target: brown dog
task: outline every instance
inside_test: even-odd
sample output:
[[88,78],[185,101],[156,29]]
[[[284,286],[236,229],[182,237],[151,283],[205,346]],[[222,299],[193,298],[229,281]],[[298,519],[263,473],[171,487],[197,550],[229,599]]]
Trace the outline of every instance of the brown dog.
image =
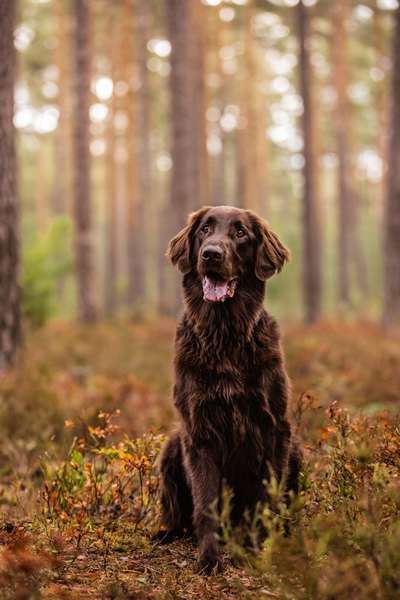
[[209,507],[220,502],[223,482],[233,491],[232,522],[238,524],[246,511],[253,512],[257,503],[267,501],[266,483],[272,472],[279,481],[285,478],[287,490],[296,490],[300,465],[300,452],[291,439],[291,427],[286,413],[289,391],[277,324],[263,308],[266,279],[280,271],[289,257],[288,251],[264,221],[250,211],[227,206],[205,207],[190,215],[187,226],[170,241],[167,254],[184,275],[183,280],[185,311],[177,328],[174,366],[175,372],[174,400],[180,416],[180,428],[167,443],[161,456],[162,516],[166,541],[194,530],[198,538],[200,567],[207,573],[222,566],[216,535],[217,523]]

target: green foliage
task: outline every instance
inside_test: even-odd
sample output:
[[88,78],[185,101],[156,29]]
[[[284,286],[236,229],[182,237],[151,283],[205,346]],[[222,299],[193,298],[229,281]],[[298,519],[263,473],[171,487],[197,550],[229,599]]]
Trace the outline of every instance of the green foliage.
[[23,312],[33,326],[41,326],[55,313],[57,296],[60,292],[60,288],[66,276],[72,272],[73,264],[71,250],[71,222],[65,218],[59,218],[52,223],[44,234],[35,235],[32,241],[25,246],[23,252],[23,277],[22,281],[23,299]]
[[[75,438],[66,460],[55,464],[48,461],[43,464],[44,482],[42,493],[42,511],[47,526],[65,533],[74,540],[79,550],[83,535],[95,529],[102,541],[105,533],[115,531],[119,521],[128,521],[136,529],[156,520],[157,504],[158,476],[155,469],[155,462],[165,437],[148,432],[140,438],[132,439],[125,436],[117,441],[119,428],[114,421],[119,411],[112,415],[101,411],[98,416],[97,425],[85,427],[83,437]],[[72,427],[72,422],[67,422],[68,427]]]

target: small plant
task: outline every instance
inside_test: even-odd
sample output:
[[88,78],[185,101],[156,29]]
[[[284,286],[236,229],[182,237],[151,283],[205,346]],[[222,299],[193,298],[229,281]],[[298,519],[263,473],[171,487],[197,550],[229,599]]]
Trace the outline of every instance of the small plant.
[[[53,465],[49,463],[43,465],[44,481],[42,493],[42,512],[47,528],[57,529],[74,541],[76,552],[80,551],[83,539],[89,536],[102,544],[104,551],[111,543],[110,534],[118,529],[118,524],[124,520],[135,532],[140,528],[148,526],[154,520],[157,509],[158,476],[155,469],[155,463],[164,439],[160,434],[148,433],[139,438],[131,439],[125,436],[119,441],[115,440],[119,428],[114,422],[117,412],[113,415],[101,411],[98,416],[99,425],[85,427],[84,437],[75,437],[66,460],[60,464]],[[67,427],[71,427],[73,423],[67,422]]]
[[[235,529],[230,521],[231,496],[226,488],[222,510],[220,536],[229,557],[224,574],[204,578],[195,574],[196,547],[186,539],[164,547],[150,539],[159,526],[156,460],[164,438],[150,428],[169,425],[172,418],[168,375],[172,329],[171,322],[141,323],[100,323],[88,329],[72,323],[56,321],[28,333],[20,367],[0,377],[0,599],[33,598],[208,598],[278,598],[282,600],[393,600],[400,590],[400,418],[398,411],[398,378],[400,354],[399,341],[365,325],[321,324],[310,329],[296,328],[285,340],[295,395],[299,400],[294,415],[305,456],[300,481],[300,493],[288,507],[282,489],[272,480],[268,486],[271,505],[249,516],[243,528]],[[269,534],[264,540],[259,535],[261,524]]]
[[41,326],[55,313],[57,294],[60,290],[60,286],[68,274],[72,272],[73,266],[71,243],[72,228],[70,221],[65,218],[59,218],[52,223],[44,234],[34,237],[23,249],[22,306],[24,314],[32,325],[36,327]]

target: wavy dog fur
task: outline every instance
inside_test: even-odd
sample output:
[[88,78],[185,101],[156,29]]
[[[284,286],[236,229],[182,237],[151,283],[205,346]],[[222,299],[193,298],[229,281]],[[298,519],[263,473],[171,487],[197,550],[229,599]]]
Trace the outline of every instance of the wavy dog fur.
[[[278,327],[275,321],[263,308],[266,279],[282,269],[289,256],[289,252],[265,222],[252,212],[228,207],[205,207],[190,215],[187,226],[172,239],[166,254],[182,272],[185,309],[176,331],[174,367],[175,371],[174,400],[180,417],[180,426],[164,447],[161,458],[162,518],[166,541],[194,530],[198,540],[200,568],[207,572],[223,567],[216,537],[217,522],[210,514],[210,505],[220,502],[223,482],[233,491],[231,520],[237,525],[246,511],[254,511],[256,504],[268,501],[265,482],[269,480],[271,471],[279,481],[285,479],[287,490],[297,491],[301,454],[292,437],[287,408],[289,397],[289,383],[285,368]],[[231,246],[231,267],[238,275],[238,284],[234,297],[220,304],[204,301],[199,264],[207,218],[221,226],[228,227],[227,221],[240,219],[246,232],[246,241],[239,244],[232,234],[220,242]]]

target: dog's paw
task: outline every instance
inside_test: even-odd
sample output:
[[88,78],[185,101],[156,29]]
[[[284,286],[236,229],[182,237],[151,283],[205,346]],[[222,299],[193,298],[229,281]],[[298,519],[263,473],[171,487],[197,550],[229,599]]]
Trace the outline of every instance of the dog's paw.
[[197,567],[197,573],[205,575],[211,575],[223,572],[223,562],[222,557],[220,553],[217,548],[211,547],[206,547],[200,552]]

